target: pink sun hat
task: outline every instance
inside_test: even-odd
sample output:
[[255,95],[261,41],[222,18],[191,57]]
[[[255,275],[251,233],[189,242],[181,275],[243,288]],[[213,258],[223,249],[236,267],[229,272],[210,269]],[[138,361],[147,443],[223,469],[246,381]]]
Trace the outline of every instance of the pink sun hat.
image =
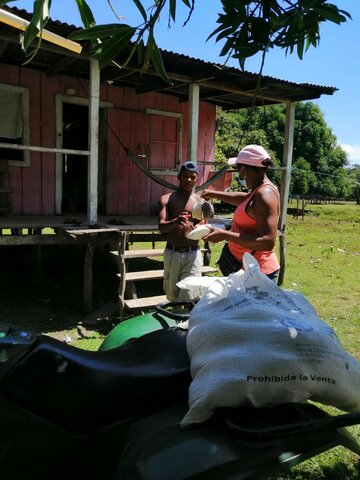
[[239,153],[237,157],[230,158],[228,161],[228,165],[242,164],[257,167],[265,168],[268,166],[268,162],[264,162],[267,160],[270,160],[270,156],[266,150],[262,146],[258,145],[248,145],[242,149]]

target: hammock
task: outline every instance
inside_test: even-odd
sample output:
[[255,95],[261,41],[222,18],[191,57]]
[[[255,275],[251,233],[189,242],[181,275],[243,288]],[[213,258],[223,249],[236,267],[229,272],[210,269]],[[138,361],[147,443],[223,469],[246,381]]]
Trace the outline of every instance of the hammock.
[[[178,185],[173,184],[155,175],[145,167],[141,163],[137,157],[133,154],[132,154],[128,148],[124,147],[126,153],[133,163],[145,174],[154,181],[159,184],[167,188],[174,190],[178,190]],[[204,183],[196,187],[195,190],[196,192],[205,189],[214,182],[222,175],[227,171],[228,167],[226,164],[225,166]]]

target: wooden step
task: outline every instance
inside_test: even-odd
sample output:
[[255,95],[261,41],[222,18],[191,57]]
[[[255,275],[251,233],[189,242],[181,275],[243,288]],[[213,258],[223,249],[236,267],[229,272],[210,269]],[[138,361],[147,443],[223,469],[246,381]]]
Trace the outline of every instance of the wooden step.
[[[147,280],[158,279],[162,279],[164,275],[164,269],[158,270],[150,270],[134,272],[126,272],[125,278],[127,282],[142,281]],[[209,266],[202,266],[202,274],[205,275],[217,272],[217,269]],[[121,274],[116,274],[119,276]]]
[[[159,249],[133,250],[125,250],[124,254],[124,258],[126,259],[137,258],[156,257],[163,256],[164,249],[162,248],[163,249]],[[118,251],[110,251],[111,255],[118,256]]]
[[132,299],[125,300],[125,307],[130,310],[154,307],[160,303],[166,302],[167,300],[166,295],[162,295],[158,296],[148,297]]
[[[133,249],[134,250],[125,250],[124,254],[124,258],[127,259],[137,258],[156,257],[163,256],[164,251],[164,247],[160,249],[150,249],[140,250],[142,249],[137,250]],[[118,251],[110,251],[111,255],[118,256]],[[201,253],[205,253],[209,250],[205,248],[201,248]]]

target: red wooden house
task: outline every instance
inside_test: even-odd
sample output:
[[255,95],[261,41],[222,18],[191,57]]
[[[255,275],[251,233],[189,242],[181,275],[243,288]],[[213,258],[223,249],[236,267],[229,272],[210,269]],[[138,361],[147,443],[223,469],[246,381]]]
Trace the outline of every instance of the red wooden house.
[[[95,206],[97,213],[110,216],[156,214],[159,195],[167,190],[144,173],[177,184],[176,174],[180,163],[190,158],[200,163],[200,185],[208,178],[214,158],[214,136],[217,105],[230,109],[247,107],[253,104],[258,76],[232,68],[221,68],[210,63],[169,52],[163,52],[164,64],[173,85],[165,84],[152,69],[142,74],[134,63],[123,69],[109,66],[100,71],[99,86],[99,137],[96,166],[91,159],[89,125],[92,121],[89,112],[92,84],[90,55],[85,44],[81,54],[76,54],[43,40],[41,48],[33,59],[24,66],[25,58],[19,46],[17,29],[0,22],[0,33],[2,41],[0,72],[0,97],[2,114],[0,120],[0,144],[18,144],[18,149],[0,148],[0,159],[8,162],[9,200],[8,216],[43,216],[76,214],[89,212],[89,206]],[[264,76],[255,104],[286,103],[291,106],[296,101],[317,98],[322,94],[333,94],[334,88],[287,82]],[[74,26],[51,21],[46,28],[64,37],[74,30]],[[31,18],[27,12],[13,8],[5,10],[25,19]],[[141,163],[143,172],[131,160],[131,156]],[[283,153],[291,158],[291,147]]]
[[[84,303],[87,310],[91,308],[92,291],[91,287],[94,227],[99,227],[97,241],[105,243],[125,231],[145,230],[156,231],[158,200],[161,194],[177,186],[178,166],[186,160],[197,161],[200,167],[199,186],[207,181],[214,167],[214,143],[217,105],[227,110],[283,103],[287,105],[287,115],[282,166],[280,229],[280,261],[284,264],[285,239],[284,234],[291,165],[295,102],[318,98],[324,94],[333,94],[337,88],[290,82],[270,77],[262,77],[259,88],[259,75],[162,50],[163,63],[171,84],[164,82],[152,67],[143,73],[137,64],[131,62],[121,69],[111,64],[100,70],[85,41],[75,52],[61,46],[53,38],[55,33],[62,43],[77,27],[50,20],[39,50],[28,63],[19,43],[19,31],[32,16],[26,11],[5,7],[0,10],[0,245],[36,245],[39,252],[43,244],[72,243],[75,235],[73,230],[69,232],[69,224],[77,223],[81,225],[76,239],[86,244],[84,279]],[[128,223],[128,227],[109,228],[110,219],[116,223]],[[57,235],[44,234],[44,227],[52,227]],[[124,59],[118,58],[116,63],[121,64]]]

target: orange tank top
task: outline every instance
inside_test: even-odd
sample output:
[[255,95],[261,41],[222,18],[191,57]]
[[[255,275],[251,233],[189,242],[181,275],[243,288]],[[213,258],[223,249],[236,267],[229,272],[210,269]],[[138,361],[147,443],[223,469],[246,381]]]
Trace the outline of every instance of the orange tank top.
[[[242,233],[251,234],[257,234],[257,228],[255,220],[247,214],[246,209],[249,203],[257,191],[265,185],[269,187],[274,191],[275,195],[279,198],[279,193],[276,187],[272,183],[266,182],[261,184],[253,191],[251,193],[247,199],[236,208],[234,215],[231,231],[242,234]],[[267,275],[277,271],[280,267],[275,251],[271,250],[272,251],[255,251],[253,255],[259,263],[260,269],[263,273]],[[234,242],[229,242],[229,249],[236,259],[241,260],[244,253],[252,251]]]

